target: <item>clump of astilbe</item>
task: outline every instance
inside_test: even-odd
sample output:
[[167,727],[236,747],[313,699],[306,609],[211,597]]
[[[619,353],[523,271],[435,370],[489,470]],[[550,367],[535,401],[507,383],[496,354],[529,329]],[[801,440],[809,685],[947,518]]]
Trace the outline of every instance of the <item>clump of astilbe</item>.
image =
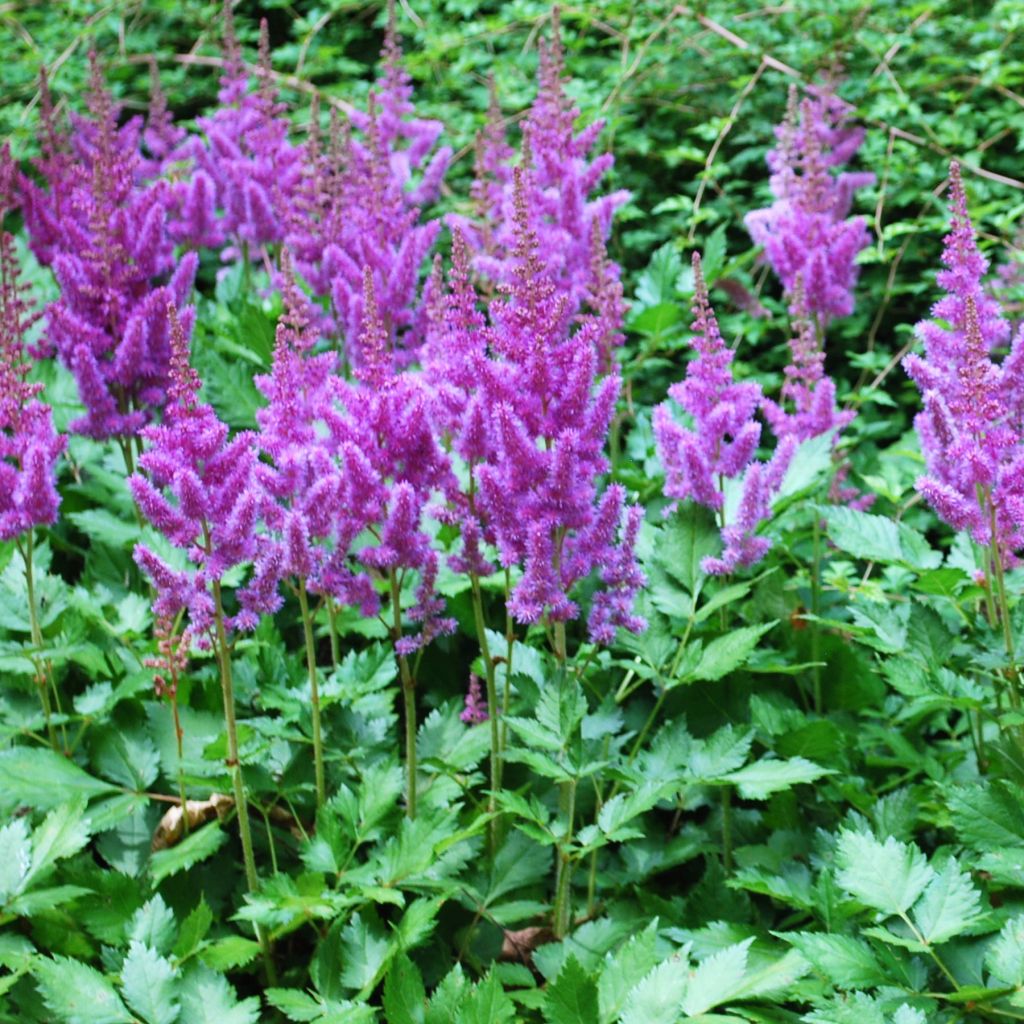
[[821,334],[832,318],[849,315],[855,306],[853,292],[858,273],[856,256],[869,242],[869,232],[863,217],[848,217],[855,190],[874,182],[874,175],[867,172],[832,172],[846,163],[860,146],[864,130],[848,125],[852,108],[826,87],[808,89],[810,94],[798,103],[795,87],[792,91],[785,121],[774,130],[780,145],[767,155],[774,201],[769,207],[749,213],[744,220],[755,243],[763,245],[765,257],[780,280],[792,304],[798,277],[803,281],[806,309]]
[[921,390],[924,408],[914,419],[925,459],[926,473],[916,482],[917,489],[945,521],[958,530],[968,530],[976,542],[990,549],[996,565],[1013,564],[1024,541],[1024,436],[1019,397],[1024,365],[1024,332],[1019,334],[1003,364],[992,362],[991,351],[1008,340],[1009,328],[998,303],[986,292],[983,279],[989,263],[977,247],[958,164],[953,162],[950,173],[951,230],[946,237],[938,283],[947,292],[932,309],[934,320],[921,322],[915,330],[924,347],[924,355],[911,354],[903,361],[904,368]]
[[[615,211],[630,198],[625,190],[594,196],[597,186],[615,163],[611,152],[590,157],[605,122],[598,120],[575,132],[579,112],[565,92],[564,57],[556,8],[552,15],[552,41],[540,41],[537,95],[523,124],[523,165],[529,169],[531,227],[536,233],[555,289],[566,298],[570,318],[592,303],[595,295],[607,296],[619,277],[619,267],[604,257],[595,262],[595,235],[604,247]],[[477,268],[493,282],[510,284],[517,272],[514,155],[496,121],[499,112],[493,102],[489,123],[478,144],[477,166],[478,178],[473,190],[481,222],[458,221],[475,253]]]
[[[240,764],[234,702],[230,636],[237,622],[226,611],[221,582],[230,569],[253,561],[257,553],[257,524],[266,499],[258,475],[258,459],[252,432],[242,432],[229,440],[228,429],[209,405],[200,401],[201,380],[191,366],[188,332],[172,305],[168,307],[172,353],[168,400],[162,421],[141,431],[147,447],[139,459],[139,471],[127,480],[138,509],[170,544],[185,551],[190,565],[185,569],[175,569],[143,543],[135,546],[134,560],[150,579],[155,591],[154,612],[161,621],[181,615],[198,647],[213,650],[219,667],[228,739],[228,768],[232,778],[248,888],[253,892],[258,886],[246,798]],[[256,928],[265,956],[268,949],[263,931]]]
[[223,9],[225,69],[218,94],[219,106],[212,115],[195,120],[205,139],[194,136],[167,157],[174,164],[188,159],[194,168],[186,181],[177,184],[174,229],[176,239],[189,245],[224,248],[221,255],[224,262],[258,259],[261,248],[281,243],[285,238],[301,175],[301,150],[289,140],[290,123],[279,99],[270,62],[269,38],[266,18],[261,21],[258,65],[254,89],[235,36],[230,0],[225,0]]
[[[777,492],[795,449],[797,437],[786,432],[769,462],[763,464],[754,459],[761,435],[761,424],[754,418],[764,399],[759,385],[753,381],[736,382],[732,371],[733,351],[724,343],[703,277],[699,254],[694,253],[693,344],[697,356],[688,364],[685,379],[669,387],[669,395],[690,417],[692,426],[679,424],[668,401],[660,404],[654,411],[653,424],[658,453],[666,472],[665,495],[677,501],[691,499],[719,514],[724,550],[721,558],[705,558],[701,566],[712,575],[728,573],[757,563],[772,545],[770,539],[755,532],[769,515],[772,496]],[[741,478],[741,498],[733,521],[726,520],[724,480]]]
[[[3,229],[3,218],[13,206],[17,170],[6,143],[0,150],[0,540],[13,541],[24,559],[32,642],[37,651],[43,646],[34,586],[33,555],[35,529],[56,522],[60,500],[56,487],[56,464],[66,445],[66,439],[55,431],[50,407],[37,397],[43,386],[28,382],[24,339],[36,320],[25,286],[21,281],[13,236]],[[36,680],[51,745],[57,746],[51,719],[47,667],[36,661]]]
[[416,316],[420,269],[436,239],[441,221],[422,219],[422,208],[436,198],[452,152],[445,146],[432,153],[443,128],[440,122],[415,117],[410,77],[405,73],[392,11],[382,52],[383,71],[370,95],[367,113],[354,109],[346,126],[332,113],[331,143],[324,150],[314,122],[304,156],[305,176],[289,241],[297,253],[297,264],[316,295],[330,298],[333,327],[351,364],[359,366],[358,340],[364,320],[364,273],[369,268],[381,320],[398,364],[409,363],[422,340],[422,327]]
[[[86,414],[71,424],[71,429],[98,439],[119,438],[130,462],[128,440],[165,401],[170,357],[167,305],[186,303],[198,264],[196,254],[186,254],[176,266],[172,244],[166,229],[166,185],[160,182],[140,186],[136,181],[139,158],[137,133],[118,129],[117,109],[104,83],[98,58],[90,54],[89,120],[81,119],[79,147],[88,172],[52,181],[48,198],[52,212],[60,211],[59,235],[44,232],[46,243],[40,254],[50,257],[61,295],[47,309],[47,328],[35,351],[38,356],[57,354],[74,375]],[[29,189],[25,195],[39,213],[43,191]],[[31,233],[36,221],[27,221]]]

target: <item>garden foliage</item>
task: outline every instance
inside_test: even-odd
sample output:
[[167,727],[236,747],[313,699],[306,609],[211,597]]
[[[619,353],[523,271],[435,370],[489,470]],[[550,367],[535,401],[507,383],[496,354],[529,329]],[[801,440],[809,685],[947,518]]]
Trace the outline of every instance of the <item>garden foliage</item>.
[[262,20],[227,0],[220,11],[156,4],[90,11],[91,36],[70,45],[33,10],[0,13],[42,52],[2,68],[7,135],[0,159],[0,1020],[93,1024],[252,1024],[256,1021],[592,1024],[920,1024],[1024,1019],[1024,286],[1014,236],[1024,205],[1014,167],[1024,129],[1017,9],[765,9],[754,20],[731,10],[606,3],[567,13],[514,1],[495,14],[469,0],[429,8],[270,7]]

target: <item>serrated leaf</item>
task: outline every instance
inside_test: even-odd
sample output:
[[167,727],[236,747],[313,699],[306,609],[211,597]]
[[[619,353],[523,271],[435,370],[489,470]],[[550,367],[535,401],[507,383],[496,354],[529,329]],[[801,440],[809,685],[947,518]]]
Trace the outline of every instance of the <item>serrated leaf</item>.
[[26,819],[18,819],[0,828],[0,907],[5,905],[22,891],[27,882],[31,865],[32,848],[29,836],[29,827]]
[[696,667],[688,677],[693,680],[716,681],[743,665],[754,651],[760,638],[777,624],[774,620],[760,625],[741,627],[711,641],[704,649]]
[[570,953],[563,963],[555,979],[548,984],[543,1009],[544,1017],[548,1024],[599,1024],[598,993],[597,984],[592,975],[585,970],[574,955]]
[[164,878],[189,868],[213,855],[227,839],[227,835],[215,820],[198,829],[177,844],[167,849],[154,852],[150,860],[150,871],[155,885],[159,884]]
[[940,872],[932,879],[920,900],[915,904],[912,916],[925,941],[932,945],[947,941],[971,927],[981,915],[981,895],[971,882],[971,876],[961,869],[955,858],[950,858]]
[[1007,986],[1024,986],[1024,914],[1019,914],[1006,922],[996,938],[992,942],[985,954],[985,964],[994,979]]
[[388,1024],[423,1024],[425,1017],[426,995],[422,977],[418,968],[405,953],[398,953],[394,959],[385,979],[383,997],[383,1008]]
[[1024,791],[1006,782],[997,781],[983,786],[961,787],[949,791],[948,804],[954,828],[962,842],[983,852],[1000,847],[1024,846]]
[[493,970],[465,996],[455,1019],[458,1024],[503,1024],[514,1020],[516,1013],[514,1004],[502,987],[496,973]]
[[173,912],[168,908],[162,896],[158,893],[135,912],[128,926],[128,940],[142,943],[161,954],[166,953],[169,949],[174,937],[176,922]]
[[863,940],[849,936],[809,932],[783,934],[779,936],[790,943],[820,972],[837,988],[848,990],[871,988],[885,984],[889,981],[870,946]]
[[239,1002],[235,990],[224,976],[202,965],[194,965],[186,971],[179,989],[181,1005],[180,1018],[182,1023],[195,1024],[257,1024],[260,1016],[260,1005],[258,997],[251,997]]
[[620,1018],[621,1024],[675,1024],[678,1019],[683,998],[687,990],[690,971],[687,959],[681,956],[673,956],[653,969],[633,989],[627,998],[625,1008]]
[[801,757],[784,760],[762,760],[720,777],[719,781],[735,785],[740,795],[746,799],[763,800],[775,793],[789,789],[796,785],[813,782],[833,772]]
[[829,538],[841,550],[858,558],[890,564],[903,563],[922,570],[935,569],[943,562],[941,554],[931,549],[922,535],[911,528],[890,518],[864,512],[841,505],[829,505],[820,509],[826,520]]
[[691,1016],[698,1016],[717,1006],[730,1000],[741,987],[746,969],[749,948],[753,940],[748,939],[723,949],[701,962],[689,981],[682,1005],[685,1012]]
[[934,873],[919,849],[890,837],[883,844],[870,835],[845,830],[840,833],[836,857],[838,869],[836,880],[840,887],[866,906],[890,914],[903,914],[914,904],[934,877]]
[[174,998],[176,988],[174,970],[170,963],[149,946],[137,940],[133,940],[123,963],[121,973],[124,996],[129,1006],[140,1015],[147,1024],[175,1024],[178,1018],[180,1007]]
[[89,775],[70,760],[47,749],[24,747],[16,747],[0,753],[0,804],[10,808],[19,805],[26,805],[35,809],[52,809],[77,796],[88,798],[118,792],[118,787]]
[[135,1024],[135,1019],[125,1006],[110,981],[92,967],[70,957],[56,956],[51,959],[42,957],[33,964],[32,971],[37,981],[39,990],[48,1009],[61,1024]]
[[634,936],[613,955],[607,958],[599,977],[598,989],[601,1024],[610,1024],[618,1017],[632,989],[657,965],[658,959],[656,950],[657,936],[657,918],[641,932]]
[[389,950],[389,942],[378,929],[363,921],[357,912],[342,932],[342,959],[341,982],[346,987],[355,990],[360,990],[374,982],[387,957]]

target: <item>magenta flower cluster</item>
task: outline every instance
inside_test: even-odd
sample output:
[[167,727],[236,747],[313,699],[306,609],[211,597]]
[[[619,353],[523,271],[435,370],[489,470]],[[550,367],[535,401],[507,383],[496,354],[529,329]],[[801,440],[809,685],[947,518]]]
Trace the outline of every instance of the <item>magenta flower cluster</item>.
[[864,131],[849,124],[851,108],[826,86],[809,88],[807,96],[798,104],[795,88],[791,93],[787,119],[775,130],[780,146],[767,154],[774,200],[770,206],[747,214],[746,224],[753,240],[764,247],[765,256],[792,301],[801,279],[806,310],[822,331],[832,318],[850,315],[854,307],[853,289],[858,275],[856,256],[870,241],[864,218],[848,216],[855,190],[875,181],[870,172],[831,172],[847,163],[862,143]]
[[[723,340],[702,273],[700,255],[694,252],[693,346],[697,356],[688,363],[685,378],[669,388],[669,397],[689,415],[691,426],[681,425],[667,401],[654,410],[653,426],[659,455],[666,472],[665,495],[678,501],[689,499],[719,513],[724,549],[721,558],[705,557],[702,567],[711,574],[723,574],[757,563],[768,550],[772,541],[755,530],[770,513],[771,497],[778,491],[796,445],[795,433],[785,432],[770,462],[762,463],[755,459],[762,432],[756,414],[763,401],[762,387],[753,381],[735,381],[732,368],[734,353]],[[740,500],[734,513],[726,507],[725,481],[740,480]]]
[[56,486],[56,463],[66,446],[66,438],[55,431],[50,407],[37,398],[42,386],[27,381],[26,336],[37,317],[31,307],[26,285],[21,281],[14,237],[2,228],[4,217],[14,204],[17,169],[5,144],[0,150],[0,540],[12,540],[36,526],[51,525],[56,521],[60,501]]
[[946,237],[938,283],[946,293],[933,307],[933,318],[916,326],[925,354],[909,354],[902,364],[922,393],[923,409],[914,420],[925,458],[926,472],[917,482],[917,489],[944,520],[956,529],[968,531],[977,543],[995,548],[1010,563],[1024,544],[1024,419],[1018,398],[1024,378],[1024,331],[1019,331],[1003,361],[993,359],[993,350],[1009,341],[1010,328],[997,301],[987,291],[983,280],[989,263],[978,249],[958,163],[952,163],[950,173],[951,230]]

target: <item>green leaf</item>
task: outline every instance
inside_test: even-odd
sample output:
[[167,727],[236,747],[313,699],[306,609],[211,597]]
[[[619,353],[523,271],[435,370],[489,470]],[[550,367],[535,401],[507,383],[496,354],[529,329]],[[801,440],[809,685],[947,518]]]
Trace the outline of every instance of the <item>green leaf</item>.
[[693,680],[716,681],[743,665],[754,651],[760,638],[777,624],[775,620],[761,625],[741,627],[713,640],[704,648],[699,662],[688,678]]
[[1006,986],[1024,986],[1024,914],[1019,914],[1006,922],[996,938],[985,952],[985,964],[994,979]]
[[683,1001],[683,1008],[689,1016],[698,1016],[719,1005],[728,1001],[741,987],[746,968],[749,948],[753,940],[749,939],[732,945],[712,955],[701,963],[691,977]]
[[32,970],[46,1006],[62,1024],[135,1024],[135,1019],[125,1006],[110,981],[92,967],[70,957],[56,956],[51,959],[42,957],[33,964]]
[[227,836],[217,821],[213,821],[195,831],[172,847],[152,853],[150,861],[150,870],[154,884],[159,884],[164,878],[189,868],[213,855],[226,840]]
[[685,956],[674,956],[654,968],[631,991],[620,1019],[621,1024],[676,1024],[689,979],[689,964]]
[[251,997],[239,1002],[235,991],[224,976],[204,966],[194,965],[187,970],[179,989],[181,1004],[180,1022],[190,1024],[257,1024],[260,1016],[260,1005],[258,997]]
[[513,1021],[516,1015],[515,1006],[503,989],[496,973],[491,971],[481,982],[472,989],[463,1001],[456,1018],[457,1024],[502,1024]]
[[808,932],[777,934],[792,945],[820,972],[837,988],[848,990],[871,988],[886,984],[890,980],[880,966],[876,957],[868,943],[850,936]]
[[997,781],[983,786],[953,788],[948,795],[948,805],[953,825],[959,838],[967,845],[984,852],[994,847],[1024,846],[1024,790],[1009,783]]
[[426,993],[419,969],[405,953],[398,953],[394,959],[385,979],[383,995],[383,1008],[388,1024],[423,1024],[425,1016]]
[[173,954],[179,962],[184,960],[193,955],[197,951],[212,925],[213,915],[211,910],[202,896],[199,902],[188,915],[182,923],[177,940],[173,948]]
[[619,1015],[630,993],[658,963],[656,947],[658,922],[655,918],[642,932],[634,936],[606,961],[599,978],[598,988],[601,1024],[611,1024]]
[[545,1020],[550,1024],[599,1024],[598,987],[593,977],[582,966],[574,955],[570,954],[563,963],[556,978],[548,984],[543,1011]]
[[385,963],[389,950],[389,942],[378,929],[364,922],[357,912],[342,932],[342,959],[341,982],[346,987],[355,990],[360,990],[374,983],[380,970]]
[[883,845],[871,835],[845,830],[840,833],[836,857],[838,869],[836,880],[840,887],[867,906],[887,914],[904,914],[917,900],[935,875],[923,855],[916,847],[889,837]]
[[871,514],[840,505],[828,505],[819,509],[826,519],[829,538],[841,550],[858,558],[887,564],[902,563],[921,570],[935,569],[942,564],[941,554],[930,549],[923,536],[911,528],[888,517]]
[[4,906],[14,897],[21,893],[27,881],[31,864],[31,846],[28,823],[25,819],[18,819],[0,828],[0,907]]
[[673,242],[668,242],[655,251],[646,268],[638,278],[636,291],[637,307],[641,309],[673,301],[676,296],[676,283],[683,268],[682,260]]
[[931,944],[938,944],[964,932],[977,922],[981,915],[980,895],[971,882],[970,876],[962,870],[955,858],[950,858],[940,872],[932,879],[920,900],[914,907],[912,916],[925,941]]
[[123,964],[121,972],[124,995],[127,1002],[148,1024],[173,1024],[178,1018],[180,1006],[174,999],[175,991],[175,981],[174,970],[170,963],[150,947],[139,941],[133,940]]
[[26,805],[35,809],[51,809],[77,796],[87,798],[117,792],[119,788],[89,775],[67,758],[44,748],[16,747],[0,753],[0,805],[10,808],[20,805]]
[[763,800],[775,793],[789,789],[796,785],[813,782],[833,772],[801,757],[796,757],[785,760],[762,760],[720,777],[719,781],[726,782],[736,786],[740,795],[746,799]]
[[158,893],[135,912],[128,927],[128,940],[142,943],[161,954],[165,953],[169,950],[174,937],[176,922],[173,912],[168,908],[162,896]]
[[699,564],[705,557],[718,554],[721,547],[720,537],[711,512],[689,501],[680,507],[656,535],[656,561],[691,594],[697,594],[705,576]]

